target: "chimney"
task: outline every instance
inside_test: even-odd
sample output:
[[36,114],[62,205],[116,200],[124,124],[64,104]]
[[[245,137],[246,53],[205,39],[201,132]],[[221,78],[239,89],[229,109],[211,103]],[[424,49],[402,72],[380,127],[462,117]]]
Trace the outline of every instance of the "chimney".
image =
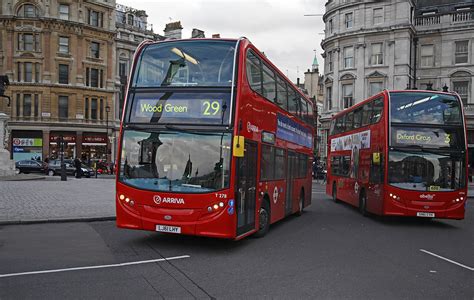
[[212,38],[220,38],[220,34],[212,34]]
[[183,28],[180,21],[176,21],[178,22],[174,22],[166,24],[166,26],[164,30],[164,34],[166,39],[181,39],[182,37],[182,30]]
[[192,31],[192,35],[191,38],[205,38],[205,36],[204,31],[194,28]]

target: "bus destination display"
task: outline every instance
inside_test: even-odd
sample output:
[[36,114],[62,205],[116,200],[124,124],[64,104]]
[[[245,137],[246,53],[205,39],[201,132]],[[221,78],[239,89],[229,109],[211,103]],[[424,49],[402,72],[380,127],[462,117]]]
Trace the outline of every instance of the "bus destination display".
[[152,94],[149,93],[145,94],[136,94],[134,99],[129,122],[158,124],[167,123],[173,123],[182,124],[186,123],[199,124],[225,124],[228,120],[228,109],[230,97],[227,93],[209,93],[192,95],[187,93],[166,93]]

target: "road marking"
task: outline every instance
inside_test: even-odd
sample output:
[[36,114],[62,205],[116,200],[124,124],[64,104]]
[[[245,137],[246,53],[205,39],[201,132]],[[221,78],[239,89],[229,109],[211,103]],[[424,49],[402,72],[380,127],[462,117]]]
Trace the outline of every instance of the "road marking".
[[188,255],[184,255],[180,256],[165,258],[157,259],[141,261],[130,262],[114,264],[106,265],[89,266],[81,267],[77,267],[61,269],[46,270],[40,271],[36,271],[16,273],[4,274],[0,274],[0,278],[19,276],[28,275],[32,275],[50,273],[64,272],[73,271],[83,270],[96,269],[105,268],[120,267],[143,264],[174,260],[187,258],[191,257]]
[[444,257],[428,251],[423,249],[419,249],[420,251],[433,256],[441,259],[451,263],[467,269],[471,271],[474,271],[474,268],[472,267],[467,266],[457,262]]

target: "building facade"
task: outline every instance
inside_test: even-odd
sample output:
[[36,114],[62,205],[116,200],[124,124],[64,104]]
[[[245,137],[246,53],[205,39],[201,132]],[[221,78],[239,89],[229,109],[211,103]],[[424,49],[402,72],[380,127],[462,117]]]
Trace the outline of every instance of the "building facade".
[[474,74],[474,0],[455,1],[451,0],[366,0],[362,1],[348,0],[331,0],[326,3],[326,11],[323,18],[325,25],[325,37],[321,44],[324,51],[324,104],[321,116],[322,129],[329,131],[329,120],[334,114],[359,102],[385,89],[395,90],[414,89],[431,89],[441,90],[445,88],[459,93],[467,111],[467,121],[471,138],[469,143],[474,147],[474,97],[474,88],[472,81]]
[[6,106],[6,101],[0,102],[0,110],[10,116],[9,126],[10,132],[10,149],[13,160],[30,159],[54,159],[59,157],[58,137],[62,137],[66,144],[64,152],[66,158],[81,157],[84,161],[92,163],[98,160],[111,160],[115,157],[117,136],[126,83],[134,52],[139,43],[145,39],[160,39],[159,35],[153,34],[152,27],[147,22],[146,12],[117,4],[111,0],[61,0],[41,1],[23,0],[21,1],[3,1],[0,5],[0,75],[8,75],[10,83],[6,93],[13,100],[10,107]]
[[8,108],[5,102],[0,103],[0,111],[6,112],[10,117],[9,127],[11,131],[10,148],[14,160],[34,158],[44,160],[47,156],[51,159],[57,158],[60,152],[57,141],[61,135],[67,144],[64,150],[66,158],[81,157],[87,160],[98,158],[105,159],[107,151],[106,117],[114,115],[115,65],[115,26],[114,21],[115,1],[2,1],[0,8],[0,74],[8,75],[10,83],[6,93],[12,100],[12,105]]

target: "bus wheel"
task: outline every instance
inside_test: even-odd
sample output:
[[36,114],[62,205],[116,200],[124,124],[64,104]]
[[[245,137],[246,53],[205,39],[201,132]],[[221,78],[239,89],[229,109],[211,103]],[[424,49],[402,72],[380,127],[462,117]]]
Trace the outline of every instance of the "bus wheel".
[[334,181],[332,189],[332,198],[333,202],[337,203],[340,201],[337,198],[337,191],[336,184]]
[[359,205],[359,209],[360,213],[364,216],[368,216],[369,214],[367,210],[367,198],[366,194],[364,190],[362,190],[360,196]]
[[305,191],[301,190],[299,202],[299,208],[297,212],[296,213],[297,216],[301,216],[304,210],[304,192]]
[[268,200],[265,198],[259,211],[259,229],[255,234],[254,236],[258,238],[265,236],[269,229],[270,223],[270,208]]

